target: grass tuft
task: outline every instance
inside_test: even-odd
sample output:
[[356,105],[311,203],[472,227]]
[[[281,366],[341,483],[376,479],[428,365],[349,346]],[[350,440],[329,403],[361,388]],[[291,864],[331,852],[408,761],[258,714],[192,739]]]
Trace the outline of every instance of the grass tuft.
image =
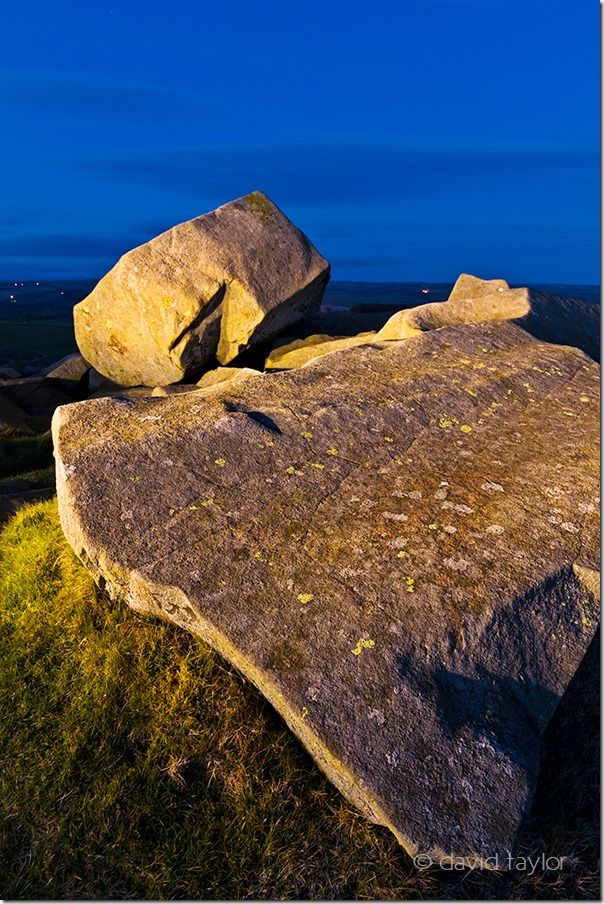
[[0,897],[18,899],[245,899],[598,898],[597,853],[597,651],[590,653],[550,728],[544,754],[544,774],[522,851],[569,855],[571,865],[561,873],[507,874],[419,872],[385,829],[370,825],[331,787],[257,691],[202,642],[174,627],[139,615],[101,593],[65,544],[54,500],[25,507],[8,523],[0,537]]

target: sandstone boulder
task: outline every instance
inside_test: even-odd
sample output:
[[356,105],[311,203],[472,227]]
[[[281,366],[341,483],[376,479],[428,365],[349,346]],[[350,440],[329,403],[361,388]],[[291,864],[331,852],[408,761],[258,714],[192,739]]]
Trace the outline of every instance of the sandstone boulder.
[[156,397],[161,397],[188,392],[198,392],[201,390],[210,390],[228,381],[236,382],[246,378],[251,375],[257,375],[261,372],[251,368],[223,367],[219,367],[205,373],[201,379],[195,384],[174,384],[166,386],[155,387],[153,391],[152,395]]
[[257,376],[261,373],[253,368],[219,367],[204,374],[200,380],[196,384],[198,389],[207,389],[212,388],[226,382],[237,382],[245,380],[251,376]]
[[190,392],[194,392],[199,391],[197,384],[169,384],[167,385],[154,387],[151,394],[154,397],[165,397]]
[[54,411],[58,406],[67,404],[75,399],[73,393],[66,388],[67,384],[60,381],[51,380],[41,375],[20,378],[0,380],[0,392],[5,400],[4,405],[10,403],[27,416],[27,423],[34,432],[42,432],[49,428]]
[[176,227],[124,255],[87,298],[74,308],[76,340],[83,355],[101,374],[122,385],[167,385],[196,374],[214,355],[222,365],[231,362],[243,350],[272,338],[293,322],[319,307],[329,275],[329,266],[309,241],[265,194],[257,191]]
[[275,346],[271,351],[265,362],[265,369],[270,370],[285,370],[300,367],[312,360],[330,353],[370,343],[376,337],[376,332],[368,332],[350,337],[336,337],[320,334],[310,336],[304,339],[298,339]]
[[53,422],[60,516],[67,539],[101,584],[138,610],[159,615],[203,637],[257,685],[339,789],[373,821],[388,826],[410,853],[488,858],[513,850],[537,780],[540,737],[598,626],[598,433],[598,368],[579,350],[540,343],[512,323],[451,327],[397,343],[344,350],[287,373],[257,375],[207,394],[187,393],[164,398],[91,400],[59,409]]
[[130,399],[152,397],[155,391],[155,387],[143,386],[129,387],[107,386],[97,390],[89,395],[89,399],[114,398]]
[[457,281],[447,301],[432,303],[400,311],[391,317],[377,335],[380,340],[402,340],[427,331],[453,325],[502,320],[512,320],[532,335],[546,341],[575,346],[583,350],[595,360],[599,360],[599,307],[587,302],[550,295],[525,288],[511,289],[505,280],[482,280],[463,273]]
[[49,379],[65,381],[69,383],[79,383],[82,378],[89,372],[90,366],[86,360],[78,353],[73,353],[66,356],[43,371],[42,374]]

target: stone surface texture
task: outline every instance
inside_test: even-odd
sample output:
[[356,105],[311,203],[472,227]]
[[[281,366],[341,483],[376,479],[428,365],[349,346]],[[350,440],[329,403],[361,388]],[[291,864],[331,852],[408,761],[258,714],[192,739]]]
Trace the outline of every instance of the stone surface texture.
[[162,398],[97,400],[59,408],[53,422],[60,516],[67,539],[98,580],[137,610],[159,615],[203,637],[255,683],[342,792],[373,821],[388,826],[409,852],[483,859],[513,849],[537,781],[540,737],[597,627],[598,511],[598,368],[581,351],[538,342],[513,323],[489,323],[435,330],[409,340],[343,350],[286,373],[259,375],[218,387],[208,397],[194,392]]
[[76,337],[81,354],[101,374],[121,385],[164,385],[178,382],[196,373],[215,356],[222,365],[230,362],[244,349],[272,338],[293,322],[319,307],[329,275],[329,266],[303,233],[299,231],[263,192],[254,192],[193,220],[181,224],[124,255],[87,298],[73,308]]

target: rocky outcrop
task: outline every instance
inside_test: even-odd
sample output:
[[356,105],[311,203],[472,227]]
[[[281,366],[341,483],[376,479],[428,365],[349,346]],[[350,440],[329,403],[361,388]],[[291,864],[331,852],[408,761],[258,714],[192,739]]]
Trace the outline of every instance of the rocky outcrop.
[[4,411],[8,412],[8,404],[11,403],[13,411],[17,409],[22,413],[18,416],[26,415],[28,428],[35,432],[43,432],[49,428],[54,411],[58,406],[67,404],[74,400],[75,396],[67,387],[67,383],[62,381],[49,379],[43,375],[0,380],[0,392],[4,400],[3,405]]
[[160,387],[156,387],[153,391],[152,395],[156,397],[161,397],[188,392],[207,390],[211,390],[215,387],[227,382],[237,382],[251,376],[260,374],[261,372],[251,368],[224,367],[220,367],[209,371],[195,384],[176,384]]
[[208,395],[192,392],[161,398],[90,400],[58,409],[53,424],[61,522],[69,542],[99,581],[137,610],[161,616],[202,636],[260,688],[336,786],[372,820],[390,827],[409,852],[488,858],[512,850],[536,784],[540,736],[593,636],[597,623],[598,368],[580,351],[537,342],[515,324],[493,323],[435,330],[405,341],[342,350],[287,373],[259,375],[217,386]]
[[86,360],[78,353],[73,353],[66,356],[43,371],[42,374],[48,379],[64,381],[71,384],[80,382],[89,372],[90,366]]
[[276,345],[271,351],[265,362],[265,369],[270,370],[287,370],[300,367],[312,360],[330,353],[370,343],[376,337],[376,332],[367,332],[351,337],[336,337],[319,334]]
[[238,382],[246,379],[252,376],[258,376],[261,372],[251,368],[222,367],[206,372],[196,385],[198,389],[209,389],[226,382]]
[[271,339],[287,326],[318,307],[329,276],[329,266],[302,232],[298,230],[265,194],[255,192],[172,229],[124,255],[87,298],[74,308],[76,340],[84,357],[99,372],[120,385],[167,385],[194,375],[215,356],[221,364],[228,364],[247,348]]
[[538,339],[574,346],[583,350],[595,360],[599,360],[599,307],[588,302],[549,295],[525,288],[511,289],[505,280],[482,280],[463,273],[457,281],[447,301],[427,304],[398,312],[391,317],[377,335],[380,340],[403,340],[427,331],[453,325],[502,320],[512,320]]

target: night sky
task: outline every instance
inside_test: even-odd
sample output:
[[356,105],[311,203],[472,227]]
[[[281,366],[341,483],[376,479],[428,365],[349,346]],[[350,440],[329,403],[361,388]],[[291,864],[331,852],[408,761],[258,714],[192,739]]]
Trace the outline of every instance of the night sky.
[[462,271],[519,282],[599,282],[599,7],[595,0],[264,0],[65,2],[4,3],[0,68],[1,161],[0,170],[0,278],[98,277],[125,251],[171,226],[256,188],[266,191],[331,260],[334,279],[451,281]]

